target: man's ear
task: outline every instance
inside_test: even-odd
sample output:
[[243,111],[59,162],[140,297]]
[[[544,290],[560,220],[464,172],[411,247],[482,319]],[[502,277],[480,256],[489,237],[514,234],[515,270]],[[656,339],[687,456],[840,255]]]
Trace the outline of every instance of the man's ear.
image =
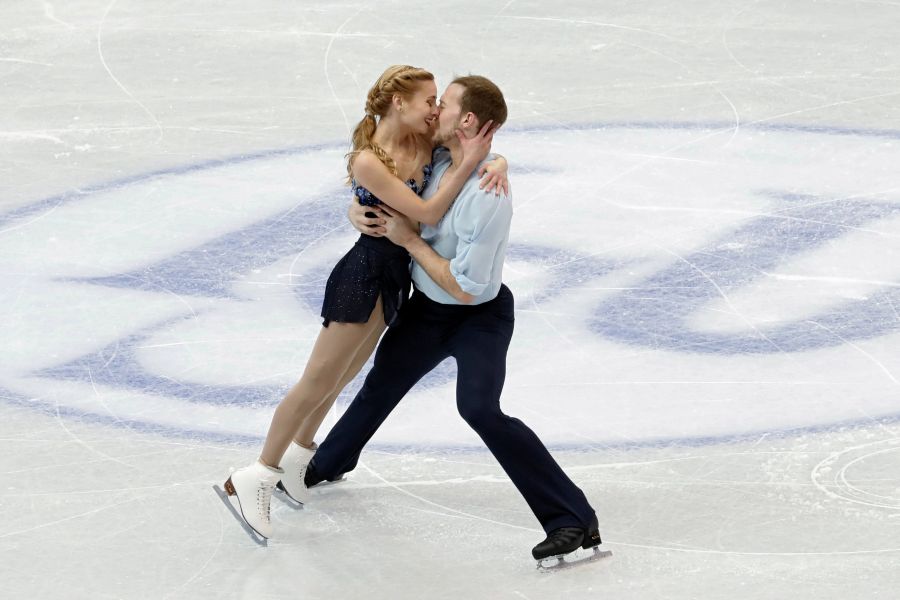
[[473,130],[477,132],[479,130],[478,123],[478,119],[473,112],[468,112],[463,118],[460,123],[463,128],[467,130]]

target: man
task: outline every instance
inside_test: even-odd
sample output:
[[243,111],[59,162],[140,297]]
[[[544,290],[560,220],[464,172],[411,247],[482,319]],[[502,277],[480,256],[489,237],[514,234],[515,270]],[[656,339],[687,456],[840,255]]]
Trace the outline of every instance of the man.
[[[308,487],[326,479],[333,480],[355,467],[362,448],[409,389],[444,359],[454,356],[458,367],[457,403],[460,414],[479,435],[525,499],[548,535],[531,553],[538,560],[600,545],[596,515],[579,488],[566,476],[534,433],[523,423],[502,413],[499,402],[505,375],[505,361],[514,326],[514,299],[501,279],[512,214],[509,195],[494,196],[480,191],[477,173],[472,175],[443,219],[435,227],[425,226],[420,236],[405,217],[382,205],[385,235],[408,250],[413,259],[412,276],[415,290],[397,325],[388,330],[375,353],[374,366],[357,396],[320,446],[308,468],[305,480]],[[468,76],[455,79],[441,98],[439,123],[434,140],[443,147],[435,151],[433,178],[422,196],[427,199],[437,191],[443,178],[461,163],[461,150],[456,130],[471,138],[487,120],[500,127],[508,116],[501,90],[484,77]],[[359,213],[374,209],[365,207],[352,218],[359,229],[372,221]]]

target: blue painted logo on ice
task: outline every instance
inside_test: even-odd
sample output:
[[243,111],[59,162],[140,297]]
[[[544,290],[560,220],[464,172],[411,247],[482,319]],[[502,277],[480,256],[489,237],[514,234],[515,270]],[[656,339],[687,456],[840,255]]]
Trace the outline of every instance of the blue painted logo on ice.
[[[497,149],[511,158],[515,213],[505,276],[518,300],[518,329],[510,356],[506,405],[514,414],[517,399],[536,409],[554,394],[553,410],[569,415],[548,436],[559,446],[571,442],[570,428],[577,422],[581,438],[628,441],[714,438],[777,429],[818,426],[895,412],[889,397],[896,388],[894,366],[879,358],[884,348],[896,348],[900,317],[900,205],[891,166],[897,164],[900,133],[783,127],[731,130],[713,125],[643,124],[512,130],[498,137]],[[349,192],[341,185],[343,147],[321,146],[245,157],[145,175],[48,200],[0,218],[3,251],[43,280],[20,294],[68,294],[86,313],[92,335],[80,340],[66,334],[69,322],[56,330],[69,346],[56,357],[34,354],[5,376],[11,397],[48,397],[67,414],[166,432],[223,438],[259,437],[284,389],[299,375],[319,327],[318,313],[327,273],[356,235],[344,221]],[[452,411],[454,366],[447,362],[421,384],[429,393],[409,401],[426,421],[431,409]],[[470,441],[456,428],[436,438],[434,426],[419,438],[388,426],[385,441],[400,444],[452,444]],[[848,409],[838,395],[873,378],[873,386]],[[747,418],[738,414],[759,405],[761,393],[780,408]],[[676,414],[692,416],[689,426],[660,417],[663,404]],[[19,321],[47,319],[38,310],[17,313]],[[847,377],[830,370],[850,366]],[[714,410],[703,403],[719,397]],[[342,395],[348,401],[359,383]]]

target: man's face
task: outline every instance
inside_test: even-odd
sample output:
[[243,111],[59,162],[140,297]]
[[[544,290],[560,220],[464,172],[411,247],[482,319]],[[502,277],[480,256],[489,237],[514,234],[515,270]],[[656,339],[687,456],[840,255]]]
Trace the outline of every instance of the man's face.
[[450,84],[441,97],[439,105],[440,113],[438,120],[438,126],[434,135],[434,142],[437,144],[445,144],[449,141],[455,138],[455,131],[459,128],[462,115],[460,102],[464,91],[464,87],[458,84]]

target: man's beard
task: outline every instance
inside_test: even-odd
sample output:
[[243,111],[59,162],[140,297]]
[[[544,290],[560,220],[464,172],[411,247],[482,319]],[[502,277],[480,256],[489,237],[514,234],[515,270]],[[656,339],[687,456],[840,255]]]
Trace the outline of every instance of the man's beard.
[[457,124],[452,127],[449,133],[442,133],[440,129],[436,129],[433,137],[433,141],[434,145],[446,146],[447,142],[454,138],[456,136],[456,132],[459,128]]

